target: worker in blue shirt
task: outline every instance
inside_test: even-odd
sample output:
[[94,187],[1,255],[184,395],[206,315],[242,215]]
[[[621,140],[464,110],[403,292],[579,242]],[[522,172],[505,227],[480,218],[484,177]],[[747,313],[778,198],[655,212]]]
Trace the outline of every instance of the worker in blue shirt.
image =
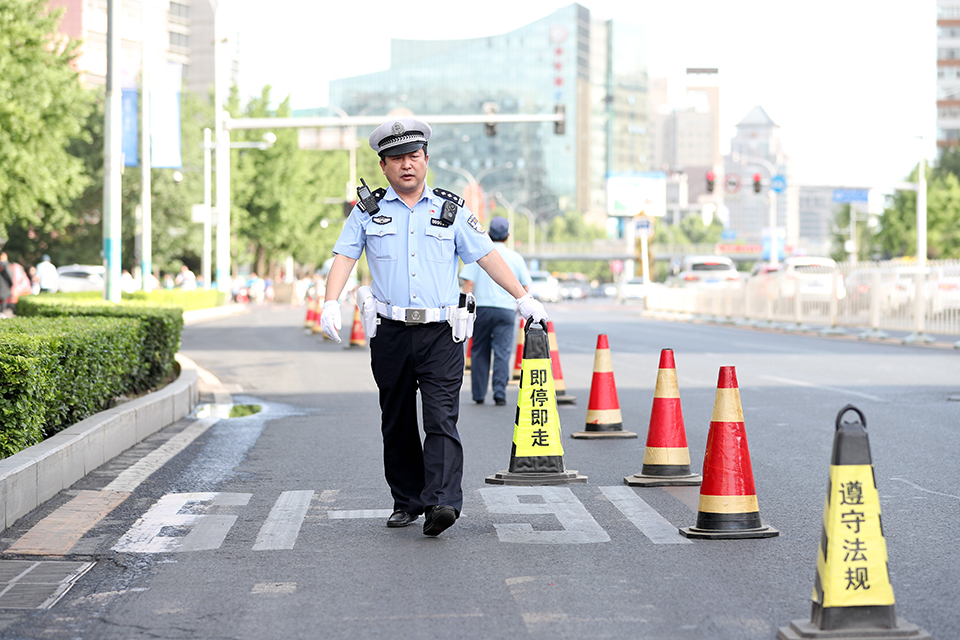
[[[485,232],[477,217],[464,206],[461,197],[441,189],[432,189],[425,183],[431,127],[417,118],[403,117],[386,121],[371,134],[369,144],[381,157],[380,166],[390,186],[362,199],[351,212],[334,247],[335,258],[328,275],[321,321],[322,332],[339,343],[342,323],[339,296],[356,261],[365,250],[373,283],[358,290],[358,304],[371,353],[371,368],[379,391],[385,474],[394,502],[394,511],[387,521],[387,527],[405,527],[425,515],[423,534],[436,537],[454,523],[462,510],[463,451],[457,428],[464,363],[463,343],[472,327],[468,305],[462,307],[457,275],[459,260],[467,264],[476,262],[515,299],[520,314],[537,322],[548,319],[542,304],[526,293]],[[421,443],[417,414],[417,390],[421,397],[424,435]]]
[[[506,405],[506,389],[510,375],[510,355],[514,340],[514,331],[516,320],[516,306],[514,298],[488,276],[476,263],[464,265],[459,277],[464,281],[464,291],[471,292],[476,296],[477,314],[474,328],[471,357],[471,387],[473,401],[480,405],[484,403],[490,376],[491,351],[493,355],[492,393],[495,405]],[[525,290],[529,291],[531,277],[522,256],[504,244],[509,235],[509,223],[504,217],[494,217],[489,224],[489,235],[497,252],[501,255]]]

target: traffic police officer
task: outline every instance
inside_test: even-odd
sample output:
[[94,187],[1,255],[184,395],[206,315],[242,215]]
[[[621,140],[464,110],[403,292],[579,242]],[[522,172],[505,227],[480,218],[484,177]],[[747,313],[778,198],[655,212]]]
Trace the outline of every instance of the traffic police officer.
[[[424,513],[423,533],[434,537],[452,525],[460,514],[463,499],[461,486],[463,454],[457,427],[464,364],[465,310],[459,307],[458,259],[468,264],[475,262],[516,299],[522,317],[543,322],[548,317],[542,305],[525,291],[493,245],[476,216],[464,207],[460,196],[426,185],[430,126],[419,119],[404,117],[386,121],[371,134],[368,142],[381,158],[380,165],[390,187],[364,199],[351,211],[333,250],[335,257],[328,276],[321,321],[322,331],[338,343],[342,321],[338,298],[356,261],[365,249],[373,283],[357,293],[370,346],[372,371],[379,390],[385,473],[394,501],[394,511],[387,521],[388,527],[402,527],[413,523]],[[424,436],[421,443],[417,414],[417,389],[421,394]]]

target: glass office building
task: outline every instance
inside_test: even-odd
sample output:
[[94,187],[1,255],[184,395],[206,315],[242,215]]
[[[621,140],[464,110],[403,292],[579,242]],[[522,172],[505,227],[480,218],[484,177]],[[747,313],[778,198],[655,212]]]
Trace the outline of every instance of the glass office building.
[[[492,136],[483,124],[447,124],[434,127],[429,149],[436,184],[462,192],[472,188],[466,172],[478,183],[484,210],[497,193],[516,206],[521,204],[542,219],[563,211],[576,209],[588,214],[604,213],[603,191],[607,172],[645,169],[646,70],[637,48],[642,48],[642,33],[604,21],[591,21],[589,9],[574,3],[544,18],[506,34],[463,40],[391,40],[391,68],[380,72],[333,81],[330,86],[330,102],[352,115],[366,114],[413,113],[421,116],[479,114],[495,107],[499,114],[551,114],[562,104],[566,115],[565,131],[556,134],[554,123],[500,123]],[[633,161],[618,160],[622,151],[632,155]],[[632,131],[630,138],[619,137],[620,130]],[[624,52],[618,65],[615,52]],[[618,118],[631,125],[617,126]],[[457,169],[442,169],[442,163]]]

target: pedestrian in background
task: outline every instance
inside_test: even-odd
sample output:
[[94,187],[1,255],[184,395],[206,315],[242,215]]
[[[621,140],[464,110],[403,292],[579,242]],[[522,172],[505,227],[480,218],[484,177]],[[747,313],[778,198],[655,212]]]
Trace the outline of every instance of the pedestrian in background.
[[41,262],[36,265],[36,270],[39,281],[39,293],[56,293],[58,290],[58,274],[57,269],[52,263],[49,255],[45,254],[41,258]]
[[31,292],[32,295],[36,295],[40,293],[40,285],[39,276],[37,270],[35,266],[30,266],[27,274],[30,280]]
[[[394,499],[394,511],[385,524],[389,527],[403,527],[414,523],[424,513],[423,534],[435,537],[455,523],[462,509],[463,450],[457,428],[464,363],[463,341],[469,332],[468,306],[459,307],[458,262],[477,263],[511,294],[524,317],[546,320],[544,306],[525,292],[474,214],[464,207],[460,196],[426,185],[430,126],[421,120],[405,117],[387,121],[370,134],[369,143],[381,158],[380,166],[390,186],[364,197],[350,214],[333,249],[335,255],[328,274],[320,324],[325,335],[340,343],[341,315],[339,297],[358,259],[366,252],[372,284],[358,288],[357,299],[370,348],[372,373],[379,389],[385,474]],[[424,436],[421,443],[418,421],[418,389],[422,406]]]
[[9,264],[6,252],[0,252],[0,315],[5,315],[8,304],[8,299],[12,297],[13,274]]
[[[464,280],[464,291],[473,293],[476,297],[477,315],[474,327],[471,355],[471,389],[474,402],[484,404],[492,360],[492,394],[495,405],[506,405],[506,389],[510,374],[510,356],[514,341],[514,331],[516,320],[516,305],[513,297],[495,282],[475,263],[464,266],[459,277]],[[525,290],[529,291],[531,277],[522,256],[505,245],[510,230],[508,221],[501,217],[495,217],[490,221],[488,233],[496,249]]]

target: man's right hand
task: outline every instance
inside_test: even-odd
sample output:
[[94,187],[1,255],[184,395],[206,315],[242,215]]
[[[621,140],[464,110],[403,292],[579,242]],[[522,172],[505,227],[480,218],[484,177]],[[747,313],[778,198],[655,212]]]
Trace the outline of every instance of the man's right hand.
[[341,343],[341,338],[339,334],[342,324],[340,304],[338,300],[331,300],[324,302],[322,307],[321,318],[321,328],[324,334],[337,343]]
[[522,317],[535,323],[540,322],[545,322],[548,318],[547,313],[542,303],[534,298],[531,293],[528,293],[517,300],[518,310]]

